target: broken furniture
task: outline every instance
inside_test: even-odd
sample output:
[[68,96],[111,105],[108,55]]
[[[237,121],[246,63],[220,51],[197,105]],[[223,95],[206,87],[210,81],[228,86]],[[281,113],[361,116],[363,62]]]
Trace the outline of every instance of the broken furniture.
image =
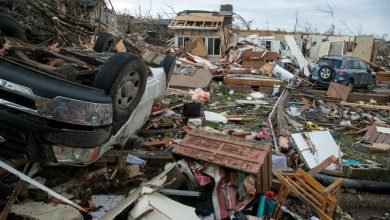
[[237,170],[256,175],[256,188],[258,193],[264,193],[270,188],[272,179],[271,170],[272,165],[271,150],[271,145],[268,143],[262,143],[255,141],[249,141],[242,138],[218,134],[214,134],[194,129],[186,135],[182,141],[174,147],[173,152],[174,154],[188,157],[218,165],[232,169]]
[[277,198],[277,204],[274,213],[273,218],[277,219],[280,213],[281,208],[285,199],[289,192],[291,192],[301,200],[311,206],[316,214],[320,217],[320,220],[331,219],[337,207],[338,199],[343,179],[339,178],[327,187],[323,186],[307,173],[301,169],[299,169],[294,173],[282,173],[276,169],[272,169],[273,173],[277,178],[280,181],[281,185]]

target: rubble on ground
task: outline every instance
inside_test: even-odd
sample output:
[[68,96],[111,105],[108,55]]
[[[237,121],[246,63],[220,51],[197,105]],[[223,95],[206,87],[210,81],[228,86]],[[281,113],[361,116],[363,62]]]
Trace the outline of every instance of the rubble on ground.
[[[255,38],[246,38],[224,48],[225,56],[217,63],[206,60],[207,51],[201,38],[191,38],[183,49],[175,49],[172,40],[163,46],[156,46],[145,42],[141,36],[119,35],[112,51],[138,53],[149,66],[159,66],[166,54],[177,55],[176,69],[170,80],[170,87],[162,100],[154,104],[149,118],[138,132],[139,140],[129,140],[125,145],[111,150],[93,164],[83,167],[62,167],[40,166],[23,158],[2,158],[0,162],[3,217],[37,219],[59,218],[64,219],[113,219],[118,217],[132,219],[272,219],[331,219],[335,216],[349,217],[340,208],[339,196],[352,189],[371,192],[390,193],[390,96],[387,69],[383,68],[377,79],[377,87],[385,92],[354,90],[347,86],[332,82],[326,91],[309,80],[310,65],[291,35],[286,35],[285,40],[289,50],[281,53],[265,49],[256,43]],[[63,31],[75,31],[72,25],[61,25],[61,30],[55,27],[74,17],[68,5],[57,2],[38,1],[31,6],[52,17],[53,10],[70,12],[57,15],[52,32],[66,42],[86,48],[92,48],[93,36],[99,35],[95,25],[83,20],[77,24],[77,40]],[[52,42],[45,42],[47,47],[53,46]]]

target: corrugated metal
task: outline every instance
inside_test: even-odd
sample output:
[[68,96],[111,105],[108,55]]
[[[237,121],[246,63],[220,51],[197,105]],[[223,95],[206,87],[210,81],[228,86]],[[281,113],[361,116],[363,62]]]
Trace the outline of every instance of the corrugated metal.
[[258,192],[265,192],[271,187],[272,173],[271,144],[267,143],[264,144],[257,141],[249,141],[242,138],[210,133],[198,130],[193,130],[185,136],[185,138],[173,149],[173,153],[216,164],[221,166],[248,173],[255,174],[257,182],[256,185]]
[[377,131],[377,129],[376,125],[372,125],[366,133],[363,138],[363,140],[367,142],[378,143],[390,144],[390,134],[382,133]]

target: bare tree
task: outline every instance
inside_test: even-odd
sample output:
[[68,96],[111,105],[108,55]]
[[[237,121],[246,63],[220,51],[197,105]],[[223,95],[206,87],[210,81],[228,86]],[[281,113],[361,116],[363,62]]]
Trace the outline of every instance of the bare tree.
[[233,12],[234,18],[238,20],[239,21],[240,21],[242,27],[246,28],[244,29],[250,30],[251,28],[251,26],[254,21],[254,19],[250,20],[247,21],[247,20],[242,17],[242,16],[238,14]]
[[168,5],[169,4],[164,4],[165,6],[169,8],[171,12],[168,12],[164,10],[166,9],[162,9],[162,11],[166,17],[171,18],[169,19],[173,19],[177,14],[177,13],[172,6]]
[[331,35],[333,35],[335,30],[334,13],[335,7],[337,6],[333,5],[331,6],[328,1],[326,1],[327,7],[327,9],[317,8],[316,10],[320,11],[321,12],[330,16],[332,21],[331,27],[330,28],[327,32]]
[[341,20],[338,21],[343,24],[352,35],[356,35],[355,34],[349,27],[346,23],[345,21]]
[[151,13],[152,2],[154,1],[150,0],[149,5],[148,11],[146,12],[145,17],[146,18],[151,18],[152,17],[150,11]]
[[299,9],[296,9],[295,19],[294,32],[298,31],[297,30],[297,28],[299,21]]
[[304,28],[305,32],[310,33],[314,33],[312,26],[312,25],[309,21],[307,17],[305,24],[304,23]]

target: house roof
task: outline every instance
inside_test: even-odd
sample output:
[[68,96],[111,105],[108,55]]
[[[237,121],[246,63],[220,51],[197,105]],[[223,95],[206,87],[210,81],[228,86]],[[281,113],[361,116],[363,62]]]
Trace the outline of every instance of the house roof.
[[202,21],[211,22],[223,22],[224,18],[224,16],[215,15],[215,13],[211,12],[192,12],[192,13],[181,15],[178,16],[174,18],[174,21]]
[[189,29],[210,30],[216,30],[220,27],[222,26],[224,20],[224,16],[219,15],[218,12],[198,11],[185,11],[178,13],[178,16],[173,19],[169,26],[169,28],[174,29]]

